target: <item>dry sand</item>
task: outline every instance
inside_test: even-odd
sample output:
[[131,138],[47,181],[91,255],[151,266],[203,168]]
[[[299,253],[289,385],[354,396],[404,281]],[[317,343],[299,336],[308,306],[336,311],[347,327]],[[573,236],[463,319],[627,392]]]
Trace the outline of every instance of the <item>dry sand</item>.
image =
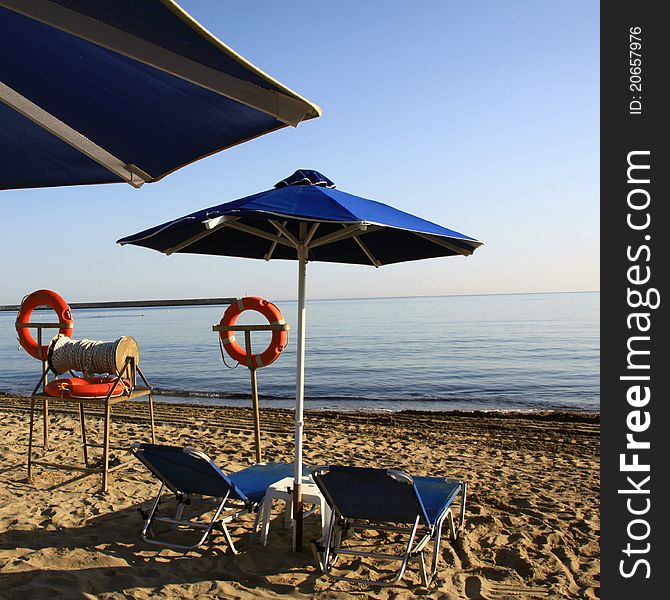
[[[597,416],[559,415],[533,416],[485,414],[413,413],[378,414],[307,412],[305,459],[311,465],[326,463],[397,467],[417,475],[439,475],[466,480],[470,485],[465,530],[456,542],[444,541],[437,579],[429,589],[422,589],[416,565],[413,561],[399,586],[375,588],[325,580],[319,573],[310,553],[292,554],[290,532],[279,517],[278,503],[266,548],[250,538],[250,515],[231,531],[243,553],[231,556],[222,536],[216,535],[198,550],[186,554],[149,546],[140,540],[141,518],[137,510],[157,492],[155,481],[138,462],[112,473],[109,493],[101,495],[99,475],[76,479],[74,473],[37,468],[32,482],[27,481],[25,468],[28,434],[28,400],[0,395],[0,427],[3,443],[0,452],[0,598],[212,598],[293,597],[346,598],[354,596],[379,598],[421,596],[433,598],[597,598],[599,593],[599,421]],[[250,410],[157,404],[158,442],[203,449],[225,470],[234,471],[251,464],[254,455]],[[284,410],[263,410],[265,461],[292,461],[292,413]],[[58,461],[80,461],[79,423],[71,407],[52,403],[51,437]],[[121,405],[112,428],[112,441],[124,445],[149,439],[144,404]],[[306,519],[306,538],[317,537],[317,519]],[[370,572],[367,562],[353,561],[353,571],[364,575]],[[100,419],[90,418],[89,432],[100,434]],[[382,563],[371,565],[377,576],[388,568]],[[43,430],[36,428],[38,442]]]

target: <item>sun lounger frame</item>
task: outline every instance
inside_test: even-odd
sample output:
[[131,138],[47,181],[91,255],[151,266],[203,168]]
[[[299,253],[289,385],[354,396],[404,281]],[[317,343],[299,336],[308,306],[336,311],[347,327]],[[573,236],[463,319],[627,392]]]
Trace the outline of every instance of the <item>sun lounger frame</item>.
[[[231,489],[216,501],[206,500],[201,494],[183,493],[172,485],[165,476],[154,468],[150,461],[144,459],[142,444],[132,444],[132,452],[161,482],[160,488],[145,519],[144,525],[141,536],[144,541],[150,544],[187,551],[195,549],[202,545],[215,527],[221,530],[233,555],[238,553],[228,530],[226,524],[244,515],[256,511],[257,513],[253,528],[254,533],[258,526],[258,509],[261,502],[254,502],[247,498],[241,500],[243,506],[235,508],[233,512],[225,514],[223,518],[219,518],[224,509],[229,498]],[[176,527],[182,527],[205,530],[196,543],[189,545],[178,544],[155,536],[152,531],[152,525],[156,522],[170,523]],[[215,505],[214,514],[208,523],[181,518],[186,506],[191,503],[195,498],[203,502]],[[156,515],[159,507],[163,491],[166,487],[175,494],[177,501],[177,508],[174,518]],[[224,472],[216,465],[212,459],[203,452],[190,448],[181,448],[184,453],[207,464],[212,471],[218,475],[227,486],[232,485]]]
[[[452,540],[455,540],[464,527],[467,482],[446,480],[444,481],[458,486],[451,495],[444,508],[431,524],[419,510],[413,523],[409,526],[390,525],[385,521],[363,520],[344,517],[328,492],[327,484],[322,483],[321,477],[329,472],[332,467],[322,466],[312,470],[312,476],[332,509],[327,535],[312,542],[312,549],[321,571],[327,576],[337,580],[379,586],[393,586],[404,576],[410,558],[417,557],[423,585],[429,586],[437,572],[440,545],[443,523],[447,521]],[[374,580],[336,575],[332,572],[340,555],[360,556],[389,561],[400,561],[400,567],[391,578],[383,580]],[[356,530],[371,530],[404,533],[408,538],[404,551],[398,555],[360,550],[349,547],[343,547],[342,543],[347,534]],[[387,476],[411,486],[421,506],[421,499],[412,477],[402,471],[390,469],[385,471]],[[430,573],[426,570],[424,551],[432,539],[433,543],[433,555]],[[460,509],[458,530],[456,528],[452,512],[452,503],[460,493]]]

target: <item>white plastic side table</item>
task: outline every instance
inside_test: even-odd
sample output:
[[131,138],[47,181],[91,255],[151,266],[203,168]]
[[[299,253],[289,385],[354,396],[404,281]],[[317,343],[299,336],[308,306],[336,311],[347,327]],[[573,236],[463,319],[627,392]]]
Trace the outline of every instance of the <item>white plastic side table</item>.
[[[294,481],[294,477],[286,477],[276,482],[268,487],[263,504],[261,508],[262,514],[262,518],[260,532],[260,540],[264,547],[267,543],[267,538],[268,534],[273,501],[277,499],[282,500],[286,502],[286,513],[289,518],[292,518],[292,514],[293,502],[292,503]],[[302,479],[302,498],[304,503],[318,505],[321,519],[322,535],[326,535],[331,513],[328,505],[317,486],[311,478],[306,477]]]

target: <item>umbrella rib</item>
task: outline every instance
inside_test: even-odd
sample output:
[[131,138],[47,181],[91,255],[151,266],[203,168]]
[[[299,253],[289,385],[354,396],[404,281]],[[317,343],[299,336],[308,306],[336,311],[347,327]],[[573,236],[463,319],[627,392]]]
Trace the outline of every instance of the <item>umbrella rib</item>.
[[318,228],[320,224],[320,223],[317,222],[312,224],[312,226],[307,234],[303,243],[308,247],[310,243]]
[[351,225],[343,225],[343,229],[323,236],[310,243],[309,247],[313,248],[343,240],[344,239],[352,237],[367,229],[369,231],[373,229],[362,222],[358,222]]
[[277,229],[279,233],[284,235],[293,245],[296,249],[300,244],[299,240],[286,228],[287,221],[280,223],[277,221],[270,219],[269,222]]
[[[442,238],[419,232],[413,232],[418,236],[443,247],[451,250],[458,254],[465,256],[469,256],[473,253],[474,249],[468,249],[462,248],[454,244],[449,242]],[[476,245],[481,245],[481,242],[472,242],[478,244]]]
[[227,222],[226,225],[231,228],[247,233],[254,236],[270,240],[289,247],[294,248],[296,247],[288,241],[276,235],[251,226],[236,222]]
[[[272,255],[274,252],[278,243],[277,241],[273,241],[268,251],[264,256],[265,261],[269,261],[271,259]],[[285,227],[288,221],[284,221],[281,225]],[[274,225],[274,221],[269,221],[272,222]]]
[[194,236],[188,239],[183,241],[176,245],[165,250],[164,253],[168,256],[183,249],[204,238],[227,226],[231,226],[234,221],[223,221],[212,227],[200,232]]
[[[238,222],[238,217],[232,217],[225,216],[224,220],[220,221],[214,226],[198,233],[194,236],[164,251],[167,256],[180,251],[198,241],[216,232],[225,227],[237,230],[259,237],[293,248],[294,246],[290,243],[276,235],[264,231]],[[274,248],[270,250],[273,252]]]
[[264,256],[263,258],[268,262],[271,258],[278,243],[279,242],[273,241],[270,246],[269,250],[268,251]]
[[62,141],[68,144],[89,158],[101,165],[124,181],[137,188],[152,178],[133,165],[127,164],[74,129],[0,81],[0,102],[2,102]]
[[315,111],[313,107],[306,101],[253,84],[204,65],[126,32],[55,3],[36,0],[0,0],[0,5],[65,32],[108,49],[229,98],[274,117],[286,124],[296,126],[309,114]]
[[354,235],[353,238],[357,244],[366,255],[371,262],[374,267],[377,268],[384,265],[383,263],[374,257],[374,256],[367,246],[363,243],[357,235]]

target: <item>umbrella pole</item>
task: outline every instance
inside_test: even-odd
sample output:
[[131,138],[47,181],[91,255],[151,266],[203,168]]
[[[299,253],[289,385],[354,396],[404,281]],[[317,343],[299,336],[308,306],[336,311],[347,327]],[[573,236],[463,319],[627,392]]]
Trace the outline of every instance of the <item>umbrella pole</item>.
[[293,548],[294,552],[302,551],[303,508],[302,503],[302,449],[303,427],[304,390],[305,329],[306,321],[305,293],[307,254],[307,248],[301,247],[298,251],[299,264],[298,277],[298,314],[296,384],[295,431],[295,464],[293,501],[294,529]]

